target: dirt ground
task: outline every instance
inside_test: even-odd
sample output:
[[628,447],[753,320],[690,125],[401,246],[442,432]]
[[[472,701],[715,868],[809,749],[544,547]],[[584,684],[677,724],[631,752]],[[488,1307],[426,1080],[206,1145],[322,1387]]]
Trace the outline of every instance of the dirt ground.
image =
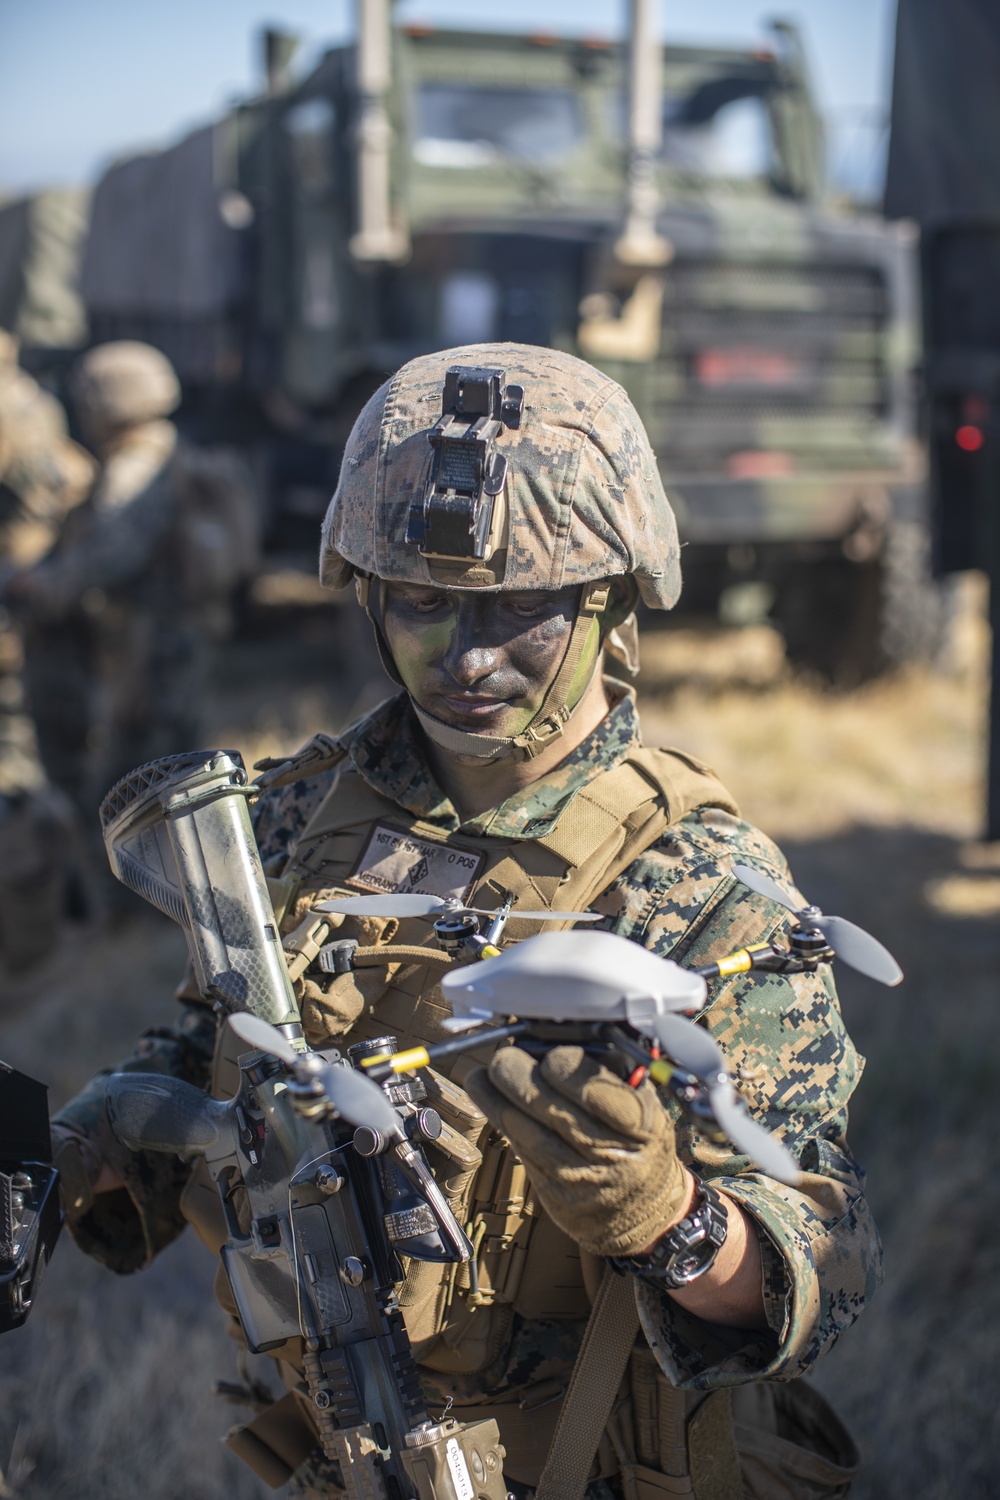
[[[870,1194],[886,1245],[887,1284],[876,1302],[815,1375],[855,1431],[866,1459],[854,1500],[991,1500],[997,1493],[1000,1279],[1000,1209],[993,1156],[1000,1118],[997,970],[1000,953],[1000,847],[979,844],[986,645],[980,591],[971,583],[947,661],[839,697],[788,674],[778,638],[768,631],[674,630],[645,637],[641,695],[646,741],[679,745],[713,764],[750,816],[782,842],[800,886],[825,909],[863,923],[895,952],[908,976],[897,990],[887,991],[842,968],[838,977],[848,1022],[869,1063],[852,1113],[853,1148],[868,1167]],[[255,1500],[266,1492],[222,1449],[217,1437],[242,1414],[209,1397],[213,1379],[233,1378],[234,1352],[211,1306],[212,1261],[193,1238],[183,1238],[142,1275],[120,1281],[62,1242],[29,1325],[0,1344],[0,1495],[40,1500],[208,1500]],[[49,1083],[54,1108],[98,1066],[124,1053],[141,1027],[168,1019],[184,948],[180,933],[155,915],[138,914],[111,931],[73,932],[39,974],[0,982],[0,1056]],[[322,617],[290,653],[282,631],[228,653],[213,702],[212,743],[237,745],[248,756],[297,744],[317,727],[330,728],[380,693],[343,667],[362,650],[349,623],[346,646]]]

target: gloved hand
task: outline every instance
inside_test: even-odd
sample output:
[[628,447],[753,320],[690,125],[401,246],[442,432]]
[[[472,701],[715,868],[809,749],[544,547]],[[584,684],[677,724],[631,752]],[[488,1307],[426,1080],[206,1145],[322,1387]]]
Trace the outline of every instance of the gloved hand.
[[63,1211],[71,1223],[88,1212],[93,1205],[95,1183],[100,1177],[100,1163],[93,1149],[84,1141],[53,1122],[50,1128],[53,1151],[53,1163],[60,1173],[59,1185]]
[[507,1137],[524,1162],[540,1202],[552,1220],[583,1249],[597,1256],[642,1255],[684,1212],[691,1182],[676,1154],[672,1122],[649,1081],[634,1090],[573,1045],[554,1048],[538,1063],[518,1047],[500,1047],[487,1069],[478,1069],[464,1084],[468,1093]]

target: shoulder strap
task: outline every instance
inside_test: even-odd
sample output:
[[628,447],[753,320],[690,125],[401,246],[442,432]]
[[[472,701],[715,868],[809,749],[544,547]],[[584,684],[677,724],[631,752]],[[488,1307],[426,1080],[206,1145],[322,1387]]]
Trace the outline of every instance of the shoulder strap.
[[265,757],[254,763],[254,769],[262,772],[255,783],[261,792],[277,787],[282,787],[335,768],[346,758],[352,744],[373,717],[381,712],[391,699],[382,700],[374,708],[335,737],[319,732],[289,757]]
[[535,1493],[535,1500],[582,1500],[598,1446],[614,1406],[640,1326],[632,1277],[617,1273],[607,1264],[585,1331],[542,1475]]
[[536,841],[564,860],[570,870],[560,893],[560,905],[567,909],[581,909],[611,884],[637,857],[655,844],[667,829],[697,807],[714,806],[736,815],[739,809],[729,792],[708,767],[678,750],[635,748],[616,766],[587,784],[570,804],[552,832]]
[[[575,885],[572,905],[588,902],[623,872],[636,857],[654,844],[668,827],[698,807],[713,806],[737,816],[736,801],[709,768],[681,751],[636,748],[616,767],[584,788],[544,842],[574,867],[568,882]],[[582,1500],[599,1443],[613,1409],[640,1326],[632,1279],[606,1267],[585,1332],[535,1500]],[[621,837],[616,848],[608,849],[617,832]]]

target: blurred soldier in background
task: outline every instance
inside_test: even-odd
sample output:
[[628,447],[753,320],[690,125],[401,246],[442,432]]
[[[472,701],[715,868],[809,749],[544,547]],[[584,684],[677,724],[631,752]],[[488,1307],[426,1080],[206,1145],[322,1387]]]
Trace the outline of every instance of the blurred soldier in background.
[[[23,639],[14,618],[0,607],[0,958],[11,971],[25,968],[47,951],[66,905],[68,880],[79,875],[81,847],[70,804],[62,793],[49,784],[38,755],[35,731],[25,705]],[[69,438],[63,407],[17,365],[17,339],[0,329],[0,575],[29,567],[49,551],[64,521],[90,490],[96,466],[84,450]]]
[[249,474],[233,454],[191,448],[168,418],[181,400],[174,368],[158,350],[137,342],[113,342],[88,351],[74,369],[70,391],[83,436],[101,463],[90,497],[69,516],[50,555],[9,582],[6,597],[28,625],[28,682],[43,761],[52,778],[67,789],[96,835],[96,805],[108,786],[132,767],[198,741],[211,644],[227,632],[232,591],[255,567],[259,525]]

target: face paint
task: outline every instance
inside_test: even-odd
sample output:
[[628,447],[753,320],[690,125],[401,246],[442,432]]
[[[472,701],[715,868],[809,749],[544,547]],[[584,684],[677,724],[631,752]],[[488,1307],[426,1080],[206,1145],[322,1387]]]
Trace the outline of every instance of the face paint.
[[[563,659],[577,609],[579,592],[575,587],[554,593],[505,591],[487,595],[470,591],[387,583],[382,586],[382,613],[384,634],[401,679],[416,703],[435,718],[474,733],[511,737],[521,732],[533,720]],[[577,677],[581,693],[589,680],[599,648],[600,632],[595,626],[593,645],[589,640]]]

